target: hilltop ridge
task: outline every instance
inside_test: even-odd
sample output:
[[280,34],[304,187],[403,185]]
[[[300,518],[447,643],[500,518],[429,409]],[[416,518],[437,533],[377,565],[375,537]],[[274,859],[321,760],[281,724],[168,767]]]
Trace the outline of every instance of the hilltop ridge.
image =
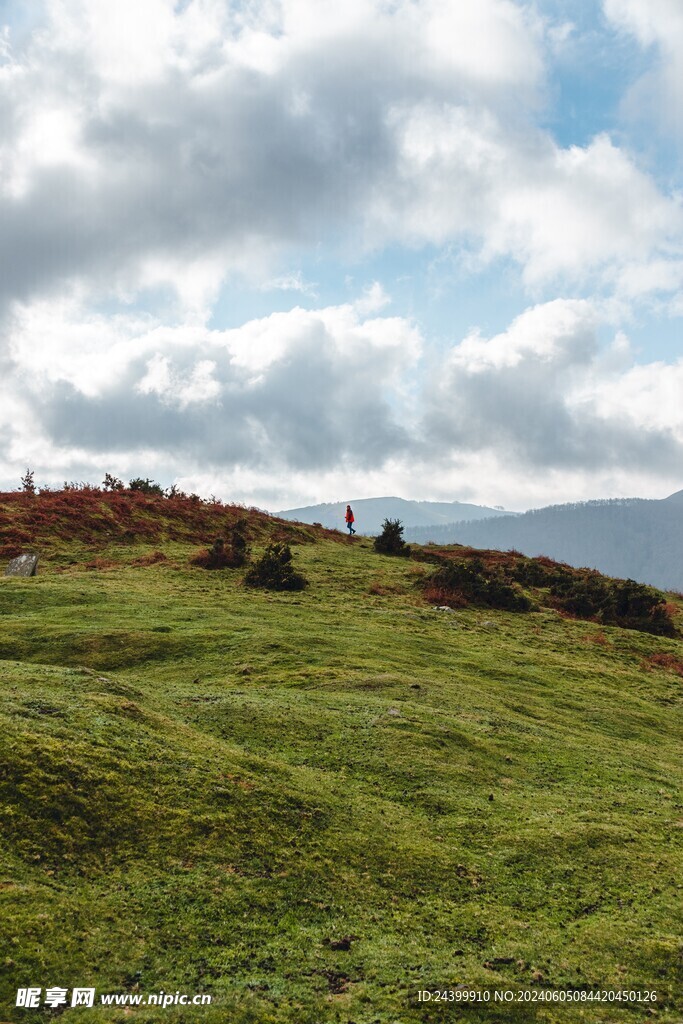
[[[380,532],[384,518],[400,519],[406,529],[435,524],[448,524],[460,521],[517,514],[503,510],[457,501],[448,502],[405,499],[393,496],[349,500],[356,516],[356,525],[360,533],[372,535]],[[275,514],[281,518],[311,524],[317,522],[328,528],[344,528],[344,513],[347,501],[325,503],[280,511]]]
[[121,543],[167,541],[202,543],[227,530],[239,520],[245,522],[250,540],[266,539],[306,542],[327,533],[322,528],[287,522],[259,509],[186,495],[162,495],[127,489],[111,491],[85,485],[58,490],[48,490],[33,494],[18,492],[0,492],[0,557],[13,558],[28,545],[45,544],[52,550],[64,549],[75,542],[87,547],[98,548],[114,542]]

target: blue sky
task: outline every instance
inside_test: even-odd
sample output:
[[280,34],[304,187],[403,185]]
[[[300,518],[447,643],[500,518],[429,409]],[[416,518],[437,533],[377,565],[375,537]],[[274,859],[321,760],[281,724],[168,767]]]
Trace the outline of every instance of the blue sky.
[[0,287],[2,486],[14,487],[28,464],[42,483],[139,475],[271,509],[382,494],[471,501],[520,508],[560,501],[623,495],[662,496],[683,486],[683,211],[681,197],[683,10],[677,0],[465,0],[346,0],[256,0],[248,5],[224,0],[118,0],[51,0],[30,4],[1,0],[0,133],[2,241],[7,269]]

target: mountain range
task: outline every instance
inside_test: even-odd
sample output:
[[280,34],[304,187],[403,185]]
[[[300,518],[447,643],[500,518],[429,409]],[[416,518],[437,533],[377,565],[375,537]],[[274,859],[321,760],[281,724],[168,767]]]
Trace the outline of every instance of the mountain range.
[[[387,518],[400,520],[406,529],[421,527],[446,526],[465,521],[476,521],[481,519],[517,515],[499,508],[491,508],[457,501],[449,502],[423,501],[410,500],[392,496],[350,500],[356,520],[356,528],[359,534],[374,535],[381,531],[383,521]],[[327,528],[344,529],[346,502],[333,502],[286,510],[274,513],[281,518],[310,524],[318,523]]]

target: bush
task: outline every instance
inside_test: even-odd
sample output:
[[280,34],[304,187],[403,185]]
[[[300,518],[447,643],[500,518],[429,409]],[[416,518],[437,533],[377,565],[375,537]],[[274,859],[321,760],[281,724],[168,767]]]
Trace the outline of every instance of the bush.
[[388,518],[383,521],[382,533],[375,538],[374,543],[374,550],[379,553],[403,557],[409,557],[411,552],[410,546],[406,544],[403,538],[403,526],[400,520],[393,520]]
[[225,550],[225,543],[223,538],[218,537],[214,542],[211,548],[202,550],[189,561],[191,565],[211,570],[227,568],[230,567],[230,561],[228,555]]
[[[423,582],[425,598],[431,603],[449,604],[454,607],[469,603],[516,611],[527,611],[536,607],[532,599],[551,606],[565,615],[669,637],[678,636],[674,619],[677,613],[676,607],[668,604],[663,594],[654,588],[631,580],[611,579],[592,569],[577,569],[542,556],[532,559],[511,551],[503,555],[493,551],[476,552],[463,550],[464,559],[456,561],[439,554],[423,554],[424,560],[436,562],[438,570]],[[531,597],[519,587],[531,590]]]
[[120,491],[124,489],[124,484],[120,479],[107,472],[102,483],[104,490],[109,491]]
[[245,519],[240,519],[234,524],[229,533],[230,553],[231,563],[235,568],[243,565],[248,561],[249,555],[249,551],[247,537],[247,524]]
[[138,491],[150,495],[164,496],[164,490],[160,485],[148,478],[135,478],[129,481],[129,489],[133,491]]
[[624,581],[614,581],[614,621],[619,625],[663,636],[676,636],[677,632],[664,596],[656,589],[629,579]]
[[501,574],[494,572],[488,572],[482,560],[477,557],[469,561],[450,561],[442,566],[432,577],[427,579],[427,585],[431,593],[438,593],[442,601],[454,600],[456,604],[462,605],[463,601],[488,607],[520,612],[525,612],[531,609],[532,603],[516,584],[507,582]]
[[27,467],[26,473],[21,478],[21,488],[24,493],[34,495],[36,494],[36,488],[34,480],[34,472]]
[[251,567],[245,576],[245,584],[252,587],[258,587],[280,591],[293,591],[302,590],[309,583],[302,574],[295,572],[292,563],[292,555],[288,544],[276,543],[268,546],[262,556]]
[[248,548],[246,534],[246,523],[240,519],[231,529],[228,536],[228,543],[221,537],[216,538],[211,548],[201,552],[192,559],[190,564],[210,570],[228,568],[235,568],[243,566],[248,561]]
[[548,586],[548,572],[537,560],[520,557],[511,571],[510,576],[523,586],[540,587]]
[[676,629],[664,596],[656,589],[632,580],[613,580],[595,573],[574,579],[568,574],[563,578],[555,578],[551,584],[551,593],[556,599],[556,605],[561,609],[579,617],[596,619],[601,622],[664,636],[676,636]]

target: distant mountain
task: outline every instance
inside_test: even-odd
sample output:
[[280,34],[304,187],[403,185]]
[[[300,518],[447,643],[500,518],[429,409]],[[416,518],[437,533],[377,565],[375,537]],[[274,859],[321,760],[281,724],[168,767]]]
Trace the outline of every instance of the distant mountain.
[[505,516],[480,522],[456,523],[445,526],[413,527],[405,531],[406,539],[421,543],[459,543],[475,547],[508,550],[513,548],[528,556],[545,555],[577,567],[590,567],[614,577],[629,578],[666,589],[683,591],[683,490],[661,500],[621,499],[551,506],[515,516]]
[[[372,535],[379,533],[385,518],[400,519],[405,528],[458,523],[465,520],[470,521],[493,517],[517,515],[500,509],[490,508],[462,502],[437,502],[408,500],[396,497],[365,498],[350,501],[356,520],[357,533]],[[283,518],[310,524],[317,522],[328,528],[345,529],[344,516],[347,502],[334,502],[281,511],[275,514]]]

